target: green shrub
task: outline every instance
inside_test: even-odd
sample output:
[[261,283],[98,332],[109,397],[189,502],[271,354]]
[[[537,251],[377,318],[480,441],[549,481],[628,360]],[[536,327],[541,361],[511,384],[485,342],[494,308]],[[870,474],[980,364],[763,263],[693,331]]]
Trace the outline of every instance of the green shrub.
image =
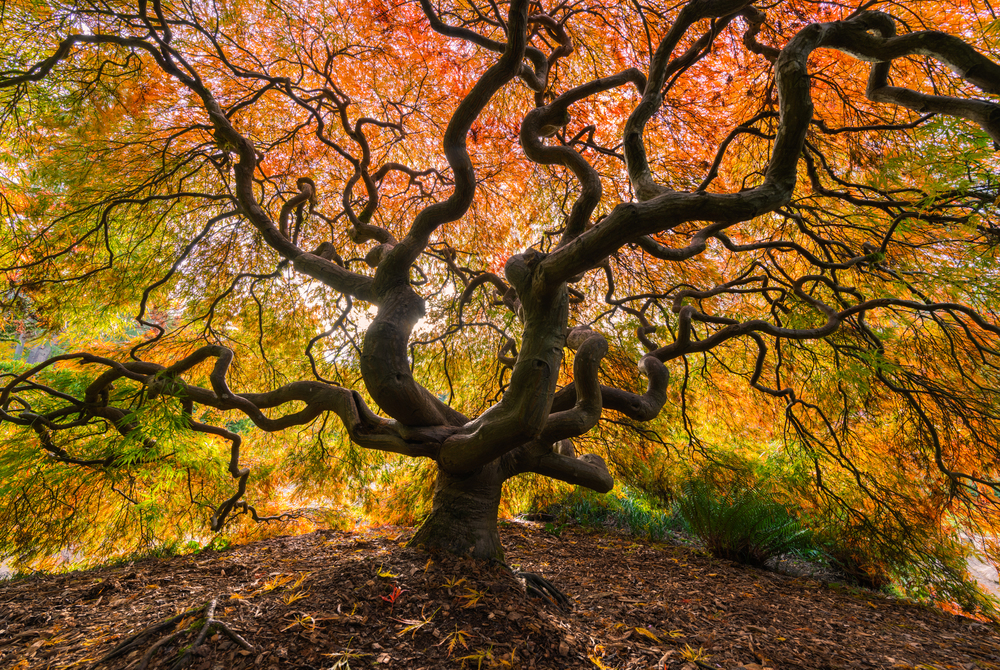
[[812,534],[781,504],[773,500],[758,489],[750,486],[738,486],[727,495],[718,495],[706,481],[695,479],[684,485],[682,498],[678,501],[678,510],[690,533],[699,538],[709,552],[714,556],[761,568],[770,559],[812,548]]

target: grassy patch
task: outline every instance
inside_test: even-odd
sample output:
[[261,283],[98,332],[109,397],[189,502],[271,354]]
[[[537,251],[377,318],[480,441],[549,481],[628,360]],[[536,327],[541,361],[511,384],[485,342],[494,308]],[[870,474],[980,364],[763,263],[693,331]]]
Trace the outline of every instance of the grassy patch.
[[636,537],[659,541],[681,528],[680,520],[668,510],[663,509],[641,494],[625,487],[615,493],[600,495],[583,489],[575,491],[562,500],[546,507],[542,512],[550,514],[552,519],[546,522],[545,530],[557,536],[567,524],[576,523],[588,527],[618,529]]

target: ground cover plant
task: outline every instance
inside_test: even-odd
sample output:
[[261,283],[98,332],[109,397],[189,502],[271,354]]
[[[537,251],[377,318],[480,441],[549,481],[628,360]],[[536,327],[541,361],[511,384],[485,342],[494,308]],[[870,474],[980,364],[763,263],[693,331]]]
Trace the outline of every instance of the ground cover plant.
[[771,499],[763,492],[751,487],[739,487],[721,496],[703,482],[695,481],[688,485],[678,507],[687,529],[695,535],[713,556],[763,568],[771,560],[790,554],[803,551],[812,546],[810,531],[781,504]]

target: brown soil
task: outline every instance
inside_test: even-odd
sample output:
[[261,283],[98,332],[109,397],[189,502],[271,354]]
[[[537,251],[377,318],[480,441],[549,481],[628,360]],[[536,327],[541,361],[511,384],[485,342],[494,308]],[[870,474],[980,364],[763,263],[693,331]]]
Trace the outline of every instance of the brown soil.
[[1000,630],[924,606],[714,560],[682,547],[651,544],[618,535],[567,529],[557,538],[531,523],[510,523],[501,529],[509,563],[516,568],[544,575],[571,598],[570,612],[525,593],[521,583],[500,566],[426,554],[403,547],[410,530],[383,529],[362,533],[322,532],[262,541],[221,552],[139,561],[121,566],[0,583],[0,668],[90,668],[124,641],[183,612],[193,612],[138,638],[136,646],[100,668],[138,668],[148,655],[151,668],[171,668],[204,629],[206,603],[217,602],[213,617],[237,635],[215,625],[188,657],[193,669],[272,668],[307,670],[481,668],[749,669],[898,668],[1000,668]]

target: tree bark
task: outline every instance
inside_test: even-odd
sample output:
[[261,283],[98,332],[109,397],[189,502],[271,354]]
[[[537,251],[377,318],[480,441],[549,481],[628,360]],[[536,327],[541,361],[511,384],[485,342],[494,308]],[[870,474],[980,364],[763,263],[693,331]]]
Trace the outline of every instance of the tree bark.
[[503,561],[504,556],[497,526],[498,511],[504,478],[499,460],[488,464],[473,474],[459,478],[439,469],[434,494],[432,511],[411,540],[409,545],[435,551]]

